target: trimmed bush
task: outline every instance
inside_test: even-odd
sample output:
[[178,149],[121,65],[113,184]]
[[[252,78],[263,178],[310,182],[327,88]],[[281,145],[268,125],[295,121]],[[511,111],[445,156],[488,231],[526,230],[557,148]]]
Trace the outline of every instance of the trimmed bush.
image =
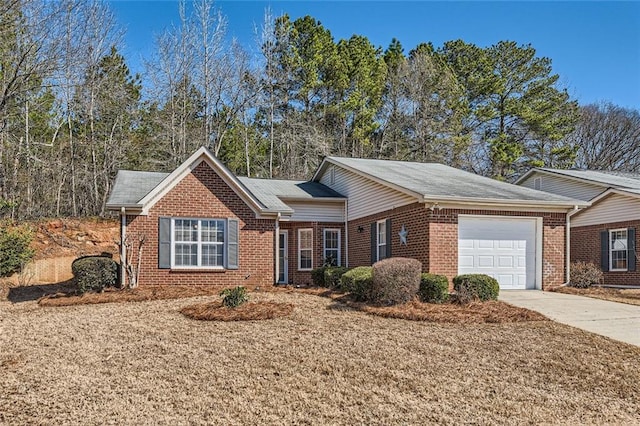
[[30,247],[33,236],[31,229],[26,226],[20,226],[10,227],[3,224],[0,227],[0,277],[4,277],[9,276],[16,272],[18,272],[33,258],[34,252]]
[[341,278],[344,273],[348,271],[348,268],[344,267],[327,267],[324,271],[324,286],[331,288],[336,288],[340,286]]
[[312,281],[315,286],[321,287],[325,287],[325,271],[327,268],[326,266],[322,266],[311,271],[311,275]]
[[236,286],[238,287],[224,289],[220,294],[223,298],[222,302],[224,306],[231,308],[235,308],[243,304],[249,300],[249,296],[247,295],[246,288],[242,286]]
[[384,305],[392,305],[410,302],[417,294],[420,286],[422,263],[416,259],[396,257],[382,260],[374,264],[372,268],[372,301]]
[[340,285],[340,289],[346,292],[350,292],[357,301],[366,301],[370,299],[372,283],[372,268],[367,266],[360,266],[362,267],[357,267],[346,272],[341,276]]
[[447,276],[425,273],[421,274],[419,294],[421,301],[428,303],[446,303],[449,299],[449,282]]
[[593,263],[579,262],[570,263],[570,279],[569,286],[579,288],[587,288],[600,283],[603,277],[603,273],[599,267]]
[[86,256],[74,260],[72,264],[72,271],[74,276],[74,280],[77,287],[78,292],[82,294],[89,291],[96,292],[102,292],[105,288],[117,286],[118,280],[118,264],[110,258],[99,256]]
[[499,292],[499,284],[496,279],[484,274],[465,274],[463,275],[459,275],[453,278],[454,289],[458,294],[457,298],[459,302],[464,303],[478,299],[482,301],[497,300]]

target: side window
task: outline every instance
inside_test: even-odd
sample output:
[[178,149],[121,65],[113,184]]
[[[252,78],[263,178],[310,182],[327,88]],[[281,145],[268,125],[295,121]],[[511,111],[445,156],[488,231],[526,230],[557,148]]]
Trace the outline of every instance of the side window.
[[324,229],[324,235],[323,250],[324,262],[329,265],[337,266],[341,266],[340,234],[341,234],[339,229]]
[[377,261],[387,258],[387,230],[386,228],[387,224],[386,220],[377,221]]
[[610,271],[626,271],[628,268],[628,240],[627,229],[609,230],[609,251]]
[[298,270],[311,270],[313,267],[313,233],[312,229],[298,229]]

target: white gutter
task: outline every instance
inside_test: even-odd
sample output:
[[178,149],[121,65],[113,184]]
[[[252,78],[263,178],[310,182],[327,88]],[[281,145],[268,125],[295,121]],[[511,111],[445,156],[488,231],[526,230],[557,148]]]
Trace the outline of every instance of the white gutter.
[[280,248],[279,243],[280,227],[279,222],[281,214],[279,212],[276,217],[275,224],[275,278],[274,283],[277,285],[279,281],[279,252]]
[[120,264],[120,284],[121,288],[124,288],[126,281],[126,267],[125,269],[126,255],[127,255],[125,242],[126,238],[126,211],[125,207],[121,207],[120,211],[121,225],[121,241]]

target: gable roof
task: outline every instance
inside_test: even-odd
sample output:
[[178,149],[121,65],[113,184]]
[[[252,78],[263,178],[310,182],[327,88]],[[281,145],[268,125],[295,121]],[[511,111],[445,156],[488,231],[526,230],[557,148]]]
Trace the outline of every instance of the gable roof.
[[281,199],[309,200],[317,199],[330,200],[344,199],[344,197],[333,190],[318,182],[258,179],[245,177],[237,177],[230,171],[205,148],[201,148],[172,173],[119,170],[106,207],[112,210],[119,209],[123,207],[135,210],[146,211],[165,193],[201,162],[206,161],[235,192],[257,213],[281,213],[289,216],[294,211]]
[[313,177],[313,181],[319,181],[329,164],[334,164],[387,186],[416,197],[420,202],[436,202],[440,201],[497,204],[533,205],[563,207],[588,206],[589,203],[499,181],[437,163],[424,163],[400,161],[335,157],[326,157]]
[[640,174],[636,173],[595,170],[569,170],[545,168],[535,168],[530,170],[517,180],[516,184],[522,182],[537,172],[539,173],[556,175],[573,179],[577,179],[589,183],[601,186],[606,188],[611,187],[615,188],[640,189]]

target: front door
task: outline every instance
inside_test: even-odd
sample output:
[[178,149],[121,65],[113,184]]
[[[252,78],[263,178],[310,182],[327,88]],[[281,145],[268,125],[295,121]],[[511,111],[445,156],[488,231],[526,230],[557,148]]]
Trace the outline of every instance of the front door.
[[279,272],[278,283],[288,283],[288,231],[280,231],[279,238]]

